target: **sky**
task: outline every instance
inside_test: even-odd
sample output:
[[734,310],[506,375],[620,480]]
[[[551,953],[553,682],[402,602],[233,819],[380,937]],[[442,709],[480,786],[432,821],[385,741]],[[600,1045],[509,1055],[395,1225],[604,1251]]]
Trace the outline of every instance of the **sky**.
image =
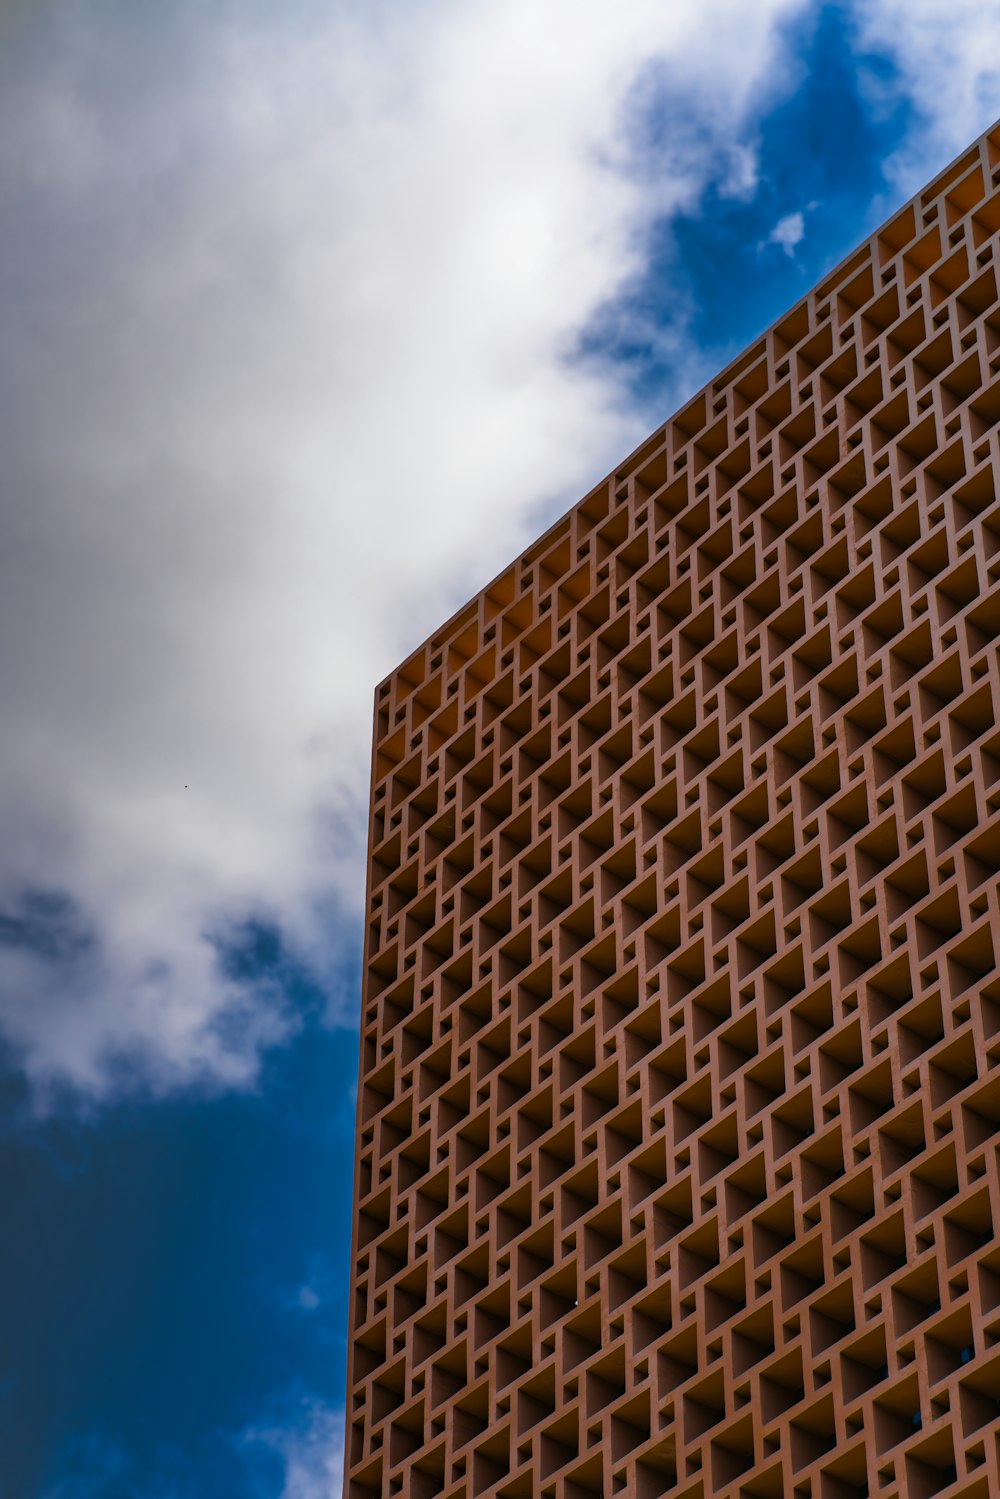
[[340,1499],[367,790],[373,686],[442,621],[1000,113],[1000,14],[982,0],[756,0],[295,0],[139,5],[131,0],[7,0],[0,10],[0,688],[0,1201],[0,1499]]

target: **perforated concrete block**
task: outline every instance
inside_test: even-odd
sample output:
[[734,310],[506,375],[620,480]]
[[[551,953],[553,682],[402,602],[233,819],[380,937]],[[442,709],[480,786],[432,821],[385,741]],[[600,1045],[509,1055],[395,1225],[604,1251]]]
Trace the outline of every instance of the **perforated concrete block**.
[[754,1499],[1000,1495],[1000,1219],[999,728],[1000,131],[994,130],[901,211],[377,689],[359,1110],[355,1250],[347,1424],[348,1497],[587,1499],[598,1496]]

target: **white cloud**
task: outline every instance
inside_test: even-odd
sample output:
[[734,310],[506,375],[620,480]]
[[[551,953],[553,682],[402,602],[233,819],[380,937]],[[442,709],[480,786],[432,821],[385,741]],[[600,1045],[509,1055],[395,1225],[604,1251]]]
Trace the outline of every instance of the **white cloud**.
[[937,0],[854,0],[853,12],[859,50],[893,61],[896,73],[888,81],[881,72],[873,85],[879,95],[909,98],[919,117],[886,169],[898,197],[908,197],[1000,116],[1000,12],[991,0],[956,0],[946,5]]
[[750,202],[757,192],[759,181],[759,166],[756,150],[745,143],[739,143],[733,147],[729,156],[728,171],[723,177],[719,187],[720,196],[743,202]]
[[248,1429],[243,1435],[243,1445],[251,1451],[258,1446],[277,1454],[283,1465],[283,1481],[279,1499],[340,1499],[343,1488],[345,1416],[343,1408],[327,1406],[314,1398],[302,1397],[282,1421]]
[[768,237],[768,243],[778,246],[791,258],[794,254],[795,247],[803,240],[805,230],[803,213],[798,210],[784,216],[775,224]]
[[[16,922],[27,891],[62,893],[88,943],[62,963],[30,941],[0,946],[0,1027],[40,1088],[65,1082],[96,1099],[126,1080],[153,1088],[251,1081],[260,1050],[286,1035],[290,1023],[272,991],[246,991],[220,977],[207,932],[248,912],[271,917],[318,967],[336,955],[336,931],[360,909],[372,684],[644,433],[649,414],[627,409],[614,367],[568,358],[595,314],[642,273],[652,222],[695,197],[718,159],[733,161],[740,192],[754,185],[746,119],[773,69],[778,25],[797,0],[627,5],[516,0],[281,7],[142,7],[94,0],[86,19],[63,8],[31,8],[8,28],[0,58],[0,186],[7,208],[0,258],[6,326],[0,373],[6,519],[0,578],[0,656],[6,722],[0,756],[0,907]],[[683,93],[686,123],[647,160],[636,112],[662,80]]]

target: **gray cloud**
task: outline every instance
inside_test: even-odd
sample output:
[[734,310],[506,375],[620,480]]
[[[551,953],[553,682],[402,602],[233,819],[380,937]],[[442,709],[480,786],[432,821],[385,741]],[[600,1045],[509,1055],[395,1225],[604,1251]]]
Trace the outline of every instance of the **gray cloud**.
[[[249,914],[279,924],[288,944],[320,973],[334,966],[338,934],[360,909],[372,684],[643,433],[650,413],[627,410],[614,366],[569,357],[594,316],[642,273],[653,223],[696,197],[717,150],[753,191],[746,123],[795,4],[525,3],[327,5],[138,7],[94,1],[79,7],[24,7],[6,13],[0,64],[0,294],[6,331],[0,359],[0,449],[4,456],[0,639],[6,729],[0,747],[0,892],[9,910],[33,890],[59,890],[92,940],[71,974],[39,952],[0,943],[0,1025],[40,1090],[66,1083],[97,1100],[118,1086],[246,1085],[262,1049],[287,1035],[292,1022],[272,993],[232,982],[220,969],[210,933]],[[699,128],[667,141],[652,168],[639,127],[644,99],[665,79],[680,79]],[[678,342],[679,386],[691,363]]]

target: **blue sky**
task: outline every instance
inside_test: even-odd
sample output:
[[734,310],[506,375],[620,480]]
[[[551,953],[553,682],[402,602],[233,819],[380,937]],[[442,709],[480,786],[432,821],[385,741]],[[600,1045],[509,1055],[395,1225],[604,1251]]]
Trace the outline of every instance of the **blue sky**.
[[87,0],[6,8],[0,23],[0,285],[0,433],[5,459],[0,587],[0,659],[6,715],[0,774],[0,1499],[334,1499],[340,1489],[369,722],[373,685],[446,615],[1000,113],[1000,23],[987,4],[868,3],[528,4],[520,0],[324,3],[146,6]]
[[[0,1162],[10,1212],[0,1246],[0,1275],[6,1290],[0,1310],[0,1446],[4,1454],[3,1495],[266,1495],[282,1493],[286,1462],[278,1432],[314,1434],[317,1413],[342,1396],[345,1349],[345,1223],[350,1195],[354,1057],[350,1034],[320,1024],[323,997],[286,961],[273,932],[251,931],[230,961],[275,974],[305,1024],[301,1036],[266,1058],[255,1088],[209,1099],[174,1095],[152,1107],[141,1101],[112,1106],[86,1122],[59,1112],[40,1126],[25,1126],[12,1097]],[[357,964],[346,962],[345,981],[357,985]],[[317,1435],[329,1441],[329,1420]]]

